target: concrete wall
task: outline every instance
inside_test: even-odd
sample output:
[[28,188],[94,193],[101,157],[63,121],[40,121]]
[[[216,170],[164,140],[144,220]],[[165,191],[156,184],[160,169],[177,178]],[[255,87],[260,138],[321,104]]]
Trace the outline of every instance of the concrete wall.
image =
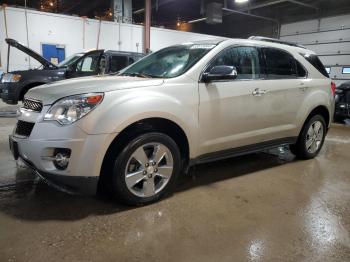
[[299,43],[316,52],[326,67],[331,67],[331,78],[338,84],[350,80],[350,74],[342,74],[342,69],[346,66],[350,67],[350,15],[344,15],[342,16],[330,17],[317,20],[312,20],[288,24],[283,24],[281,27],[281,39]]
[[[28,10],[27,12],[29,47],[37,52],[41,54],[41,43],[47,43],[64,45],[66,50],[66,57],[74,53],[97,48],[97,42],[99,26],[99,20],[85,19],[78,17]],[[126,51],[143,52],[143,27],[138,25],[127,24],[112,22],[102,21],[98,48],[103,49]],[[6,35],[5,31],[4,12],[6,13],[8,37],[15,39],[27,46],[25,15],[24,8],[8,8],[0,10],[0,49],[2,68],[6,69],[7,45],[5,42]],[[151,50],[155,51],[166,46],[190,41],[216,38],[214,36],[171,30],[156,28],[151,28]],[[33,68],[40,65],[32,59],[29,61],[27,56],[11,47],[10,66],[10,70],[20,69],[24,69]]]

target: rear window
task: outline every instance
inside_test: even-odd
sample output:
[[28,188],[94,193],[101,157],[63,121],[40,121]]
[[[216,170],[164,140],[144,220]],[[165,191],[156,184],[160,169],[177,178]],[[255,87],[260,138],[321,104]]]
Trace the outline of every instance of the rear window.
[[329,78],[329,75],[326,70],[324,66],[320,60],[316,55],[310,54],[312,55],[306,54],[300,54],[310,63],[322,74],[328,78]]

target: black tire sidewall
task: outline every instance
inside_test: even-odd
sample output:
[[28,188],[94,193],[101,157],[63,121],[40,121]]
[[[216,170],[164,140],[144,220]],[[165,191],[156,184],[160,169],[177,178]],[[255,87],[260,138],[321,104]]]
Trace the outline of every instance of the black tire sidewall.
[[[171,192],[176,184],[177,178],[181,170],[181,158],[179,149],[176,143],[168,136],[161,133],[154,132],[141,135],[137,137],[127,144],[121,152],[117,157],[114,163],[112,178],[112,188],[115,198],[119,201],[125,204],[134,205],[139,205],[152,203],[158,200]],[[128,160],[135,150],[142,145],[154,142],[158,142],[164,144],[170,151],[172,155],[173,159],[173,172],[170,179],[165,187],[159,192],[155,195],[151,197],[140,197],[133,194],[128,188],[125,181],[125,171],[127,167]]]

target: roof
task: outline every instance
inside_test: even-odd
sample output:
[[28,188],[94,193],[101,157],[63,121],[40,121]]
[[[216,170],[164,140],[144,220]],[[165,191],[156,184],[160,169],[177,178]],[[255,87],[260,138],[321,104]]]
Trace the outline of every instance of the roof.
[[146,54],[136,52],[120,51],[110,50],[106,50],[105,53],[117,54],[128,55],[134,55],[143,56]]

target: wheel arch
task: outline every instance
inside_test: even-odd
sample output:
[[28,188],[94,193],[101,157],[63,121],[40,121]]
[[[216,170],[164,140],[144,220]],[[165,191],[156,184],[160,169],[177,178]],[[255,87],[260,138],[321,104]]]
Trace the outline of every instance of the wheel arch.
[[113,164],[113,160],[118,153],[126,146],[128,141],[140,135],[150,132],[160,132],[165,134],[172,138],[179,147],[181,155],[182,161],[182,165],[186,167],[188,164],[190,156],[190,152],[189,141],[187,136],[183,128],[179,125],[173,121],[165,118],[155,117],[139,120],[131,124],[126,127],[119,133],[117,135],[110,144],[105,154],[102,162],[101,171],[101,182],[107,182],[109,177],[110,172],[107,171],[111,169]]
[[311,111],[308,116],[304,124],[312,117],[317,114],[322,116],[322,118],[323,116],[327,125],[327,127],[329,127],[331,123],[331,115],[327,107],[322,105],[320,105],[318,106],[312,110]]

